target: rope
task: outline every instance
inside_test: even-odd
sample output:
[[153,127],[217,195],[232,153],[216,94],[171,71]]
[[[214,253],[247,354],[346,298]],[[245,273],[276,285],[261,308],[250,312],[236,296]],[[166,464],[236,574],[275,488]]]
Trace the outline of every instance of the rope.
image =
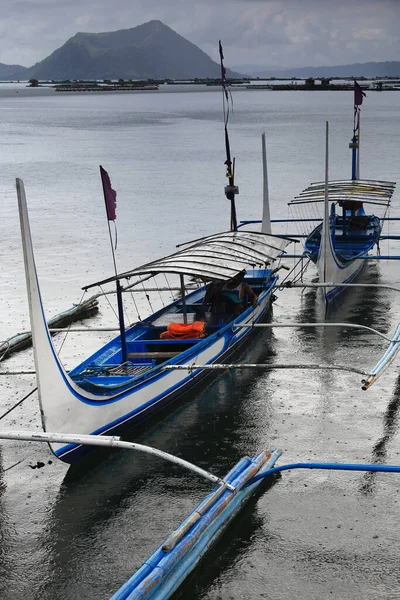
[[[282,281],[278,284],[278,289],[283,289],[283,287],[290,287],[290,283],[294,283],[300,279],[302,280],[302,277],[308,266],[310,262],[310,258],[305,265],[303,264],[304,260],[304,256],[302,256]],[[284,285],[292,273],[293,273],[300,263],[302,263],[302,266],[298,274],[294,276],[293,281],[289,282],[285,285]]]
[[147,299],[152,313],[154,312],[153,309],[150,299],[150,297],[148,293],[146,293],[146,290],[143,283],[142,284],[143,290]]
[[165,273],[164,272],[164,277],[166,281],[167,286],[169,289],[171,297],[172,300],[175,301],[175,297],[174,296],[171,288],[170,285],[169,281]]
[[106,299],[108,302],[110,307],[114,313],[115,316],[117,320],[118,323],[119,321],[119,319],[117,314],[108,297],[104,291],[101,285],[99,285],[100,289],[101,289],[102,293],[106,298]]
[[163,307],[165,306],[165,305],[162,294],[161,293],[160,288],[158,284],[157,278],[155,276],[155,282],[160,299],[161,302]]
[[3,470],[3,474],[4,473],[15,467],[24,461],[26,459],[22,459],[12,465]]
[[[71,327],[74,321],[74,318],[72,318],[70,323],[67,329],[63,340],[58,351],[58,355],[60,354],[64,344],[66,340],[69,333]],[[81,304],[84,297],[86,293],[86,291],[85,289],[78,304],[79,305]]]
[[140,315],[139,312],[134,296],[132,291],[131,289],[130,293],[134,304],[138,319],[140,321],[142,320]]
[[2,415],[0,416],[0,420],[2,420],[4,418],[11,412],[20,405],[30,396],[37,391],[38,388],[36,387],[24,397],[13,406],[9,409]]

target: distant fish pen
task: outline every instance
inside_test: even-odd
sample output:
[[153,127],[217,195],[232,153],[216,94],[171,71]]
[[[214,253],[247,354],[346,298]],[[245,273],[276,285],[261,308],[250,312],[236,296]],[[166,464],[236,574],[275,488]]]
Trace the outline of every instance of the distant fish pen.
[[109,85],[93,84],[89,85],[85,84],[77,84],[73,85],[69,84],[63,84],[55,86],[55,91],[60,92],[93,92],[116,91],[156,91],[159,89],[157,85],[152,85],[138,86],[133,84],[131,85]]

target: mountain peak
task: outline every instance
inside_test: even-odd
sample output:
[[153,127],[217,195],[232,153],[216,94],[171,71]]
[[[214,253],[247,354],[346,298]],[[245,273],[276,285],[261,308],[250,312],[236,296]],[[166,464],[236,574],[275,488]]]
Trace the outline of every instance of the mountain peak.
[[[198,47],[181,36],[160,20],[151,20],[136,27],[111,32],[91,33],[78,32],[48,57],[27,70],[25,77],[39,79],[168,79],[219,78],[220,67]],[[229,77],[237,75],[228,70]]]

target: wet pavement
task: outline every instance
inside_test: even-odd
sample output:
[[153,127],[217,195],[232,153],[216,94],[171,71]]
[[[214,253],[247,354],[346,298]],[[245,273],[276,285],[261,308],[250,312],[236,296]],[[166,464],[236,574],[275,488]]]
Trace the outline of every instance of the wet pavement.
[[[95,452],[85,463],[70,469],[53,457],[45,444],[5,441],[0,444],[0,596],[2,600],[106,599],[113,593],[210,489],[207,483],[161,460],[125,452]],[[400,596],[399,555],[400,528],[398,522],[400,479],[398,475],[289,470],[264,486],[261,493],[252,500],[177,594],[177,598],[228,600],[267,598],[272,600],[377,599],[393,600]],[[360,375],[337,371],[278,370],[269,372],[236,371],[220,374],[130,435],[131,439],[171,452],[223,476],[241,456],[254,454],[264,447],[282,447],[281,464],[309,460],[400,464],[399,417],[400,387],[397,360],[367,393],[360,390]],[[105,253],[107,244],[92,235],[101,218],[91,216],[86,222],[79,211],[86,192],[92,213],[100,192],[91,182],[85,187],[87,173],[82,164],[115,160],[105,141],[121,139],[126,151],[132,144],[132,132],[114,122],[124,117],[91,98],[97,110],[109,111],[110,122],[100,131],[84,129],[85,99],[69,99],[71,125],[61,119],[43,132],[50,154],[65,127],[66,147],[59,157],[35,157],[26,132],[21,134],[22,154],[15,143],[15,122],[9,125],[10,154],[3,160],[6,177],[26,175],[38,269],[49,316],[79,300],[79,287],[112,270]],[[215,127],[212,95],[204,94],[193,114],[176,116],[178,99],[169,94],[170,108],[151,123],[132,125],[134,133],[145,143],[142,152],[149,155],[159,132],[169,131],[163,118],[178,122],[175,133],[190,156],[182,172],[168,161],[168,169],[135,158],[134,178],[127,167],[109,168],[120,203],[119,239],[122,265],[158,255],[182,237],[182,225],[174,220],[187,200],[187,180],[196,167],[197,145],[208,151],[208,139]],[[386,344],[372,334],[349,329],[312,330],[299,328],[258,332],[240,360],[353,365],[363,370],[373,366]],[[3,190],[9,218],[4,226],[1,289],[2,339],[28,325],[14,189],[7,183]],[[389,334],[400,320],[399,293],[381,289],[348,291],[330,313],[329,320],[361,323]],[[308,322],[322,318],[318,293],[293,289],[280,292],[273,308],[273,319]],[[275,178],[286,167],[296,176],[284,187],[285,199],[316,178],[311,165],[291,155],[279,155],[281,162],[270,169]],[[251,158],[256,149],[249,140],[259,126],[253,119],[267,95],[253,91],[247,113],[238,100],[236,137],[240,133]],[[39,429],[41,422],[35,393],[1,421],[1,429]],[[4,412],[35,387],[34,376],[0,377],[0,413]],[[285,128],[286,109],[297,110],[300,126],[315,122],[312,111],[292,94],[289,102],[300,102],[300,106],[272,106],[278,119],[271,146],[292,139],[292,132]],[[88,340],[80,334],[68,338],[61,355],[67,369],[108,338],[102,333]],[[363,274],[364,282],[394,284],[399,280],[396,262],[370,263]],[[2,363],[1,370],[34,369],[30,349]],[[210,224],[202,221],[204,197],[193,208],[185,239]],[[153,174],[155,179],[142,207],[132,208],[127,201],[127,189],[140,193]],[[114,324],[113,312],[104,303],[98,316],[86,322],[93,327]],[[395,179],[395,158],[380,167],[381,178]],[[67,182],[60,177],[69,159],[73,164],[73,148],[84,161],[68,171]],[[35,183],[36,159],[49,167]],[[343,117],[344,107],[334,98],[335,120]],[[83,147],[74,146],[73,114]],[[160,181],[171,183],[171,189],[159,196]],[[165,139],[159,143],[166,161],[170,150]],[[211,218],[227,207],[212,203]],[[73,172],[80,182],[71,193],[70,177]],[[140,312],[150,311],[145,298],[139,300]],[[224,219],[215,217],[215,227],[226,227]],[[211,175],[213,155],[203,169]],[[285,216],[285,209],[278,202],[273,209]],[[394,145],[395,130],[386,142],[389,148]],[[385,112],[379,126],[390,127]],[[171,199],[169,207],[163,207],[166,192]],[[34,104],[31,108],[42,114],[44,107]],[[131,183],[119,191],[125,176]],[[258,198],[248,208],[255,214]],[[190,145],[194,130],[200,137]],[[177,184],[177,196],[172,195],[174,180]]]

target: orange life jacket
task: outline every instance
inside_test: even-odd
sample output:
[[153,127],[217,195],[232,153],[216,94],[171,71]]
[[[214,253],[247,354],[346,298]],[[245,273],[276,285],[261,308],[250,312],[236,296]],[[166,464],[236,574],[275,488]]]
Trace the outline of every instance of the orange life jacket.
[[167,327],[167,331],[160,334],[160,339],[178,339],[201,338],[206,336],[205,329],[206,323],[202,321],[195,321],[190,324],[174,323],[170,323]]

